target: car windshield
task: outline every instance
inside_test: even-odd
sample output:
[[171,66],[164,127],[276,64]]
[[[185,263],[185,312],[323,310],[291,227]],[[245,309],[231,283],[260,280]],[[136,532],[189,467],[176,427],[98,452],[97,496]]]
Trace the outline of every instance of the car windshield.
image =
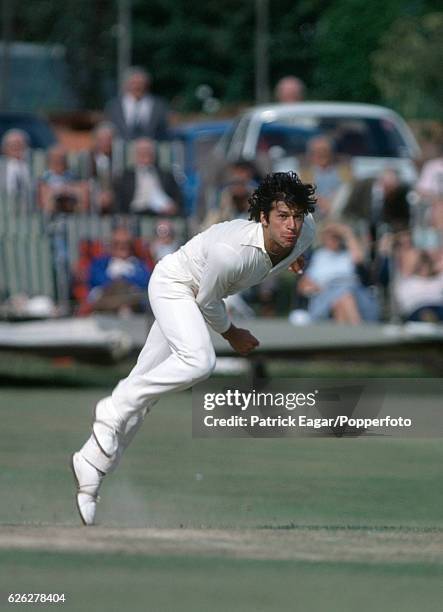
[[257,146],[257,151],[276,153],[280,156],[298,156],[306,153],[309,140],[320,135],[325,135],[332,141],[335,151],[340,154],[352,156],[397,157],[409,156],[407,146],[394,123],[388,118],[334,117],[295,116],[281,119],[263,124],[258,135]]

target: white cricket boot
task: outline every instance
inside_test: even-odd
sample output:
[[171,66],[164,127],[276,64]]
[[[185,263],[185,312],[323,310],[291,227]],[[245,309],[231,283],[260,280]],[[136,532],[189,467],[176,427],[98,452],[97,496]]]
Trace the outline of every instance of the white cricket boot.
[[99,447],[106,457],[110,458],[114,457],[117,452],[119,445],[119,437],[121,425],[118,419],[111,397],[106,397],[98,402],[95,408],[94,416],[94,420],[92,428],[93,434]]
[[78,451],[71,456],[71,467],[77,486],[76,501],[79,514],[82,521],[85,526],[90,526],[94,524],[95,520],[96,509],[98,498],[98,491],[104,475],[87,461]]

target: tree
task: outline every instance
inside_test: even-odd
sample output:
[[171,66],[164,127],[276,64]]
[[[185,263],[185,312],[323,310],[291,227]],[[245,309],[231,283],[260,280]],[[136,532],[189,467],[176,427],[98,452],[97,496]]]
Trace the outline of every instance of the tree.
[[33,2],[18,2],[14,4],[14,34],[16,40],[53,44],[64,44],[66,51],[66,60],[68,65],[71,83],[84,108],[100,108],[106,95],[106,84],[113,75],[112,70],[115,63],[115,42],[113,34],[113,27],[115,23],[115,11],[112,3],[107,0],[65,0],[59,3],[52,0],[33,0]]
[[318,21],[315,35],[316,55],[316,64],[313,77],[313,86],[319,98],[354,101],[377,102],[381,98],[371,75],[370,55],[377,48],[380,35],[387,30],[395,19],[407,9],[403,0],[336,0],[321,16]]
[[427,14],[421,17],[402,17],[395,21],[382,38],[380,47],[372,56],[372,60],[374,80],[386,101],[408,118],[424,118],[443,119],[443,80],[440,60],[443,56],[443,12]]

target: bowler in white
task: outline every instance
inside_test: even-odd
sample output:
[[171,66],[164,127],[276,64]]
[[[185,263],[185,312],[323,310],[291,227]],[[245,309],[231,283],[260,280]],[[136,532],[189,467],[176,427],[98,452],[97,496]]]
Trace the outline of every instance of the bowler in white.
[[221,334],[237,353],[246,357],[260,342],[247,330],[236,327],[229,318],[223,298],[257,284],[289,268],[297,274],[303,267],[302,254],[313,242],[315,230],[312,214],[316,202],[314,185],[303,184],[294,172],[268,174],[250,197],[249,220],[237,220],[217,224],[195,236],[176,252],[166,256],[155,266],[148,288],[150,304],[155,320],[135,366],[126,378],[120,381],[110,396],[99,401],[95,409],[92,433],[81,449],[72,455],[71,464],[77,487],[76,496],[77,508],[84,525],[94,525],[98,492],[105,475],[116,468],[123,452],[127,448],[151,407],[165,394],[186,389],[209,377],[215,366],[215,354],[207,326]]

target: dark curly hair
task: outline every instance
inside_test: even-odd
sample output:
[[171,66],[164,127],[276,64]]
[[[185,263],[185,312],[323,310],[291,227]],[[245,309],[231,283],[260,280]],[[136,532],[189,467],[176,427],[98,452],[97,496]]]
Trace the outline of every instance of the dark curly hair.
[[278,172],[276,173],[268,174],[251,195],[248,200],[249,204],[249,220],[260,221],[260,214],[262,211],[268,220],[272,205],[276,201],[281,201],[290,206],[295,206],[302,209],[305,215],[314,212],[316,200],[315,193],[315,186],[311,184],[303,184],[297,174],[293,172]]

